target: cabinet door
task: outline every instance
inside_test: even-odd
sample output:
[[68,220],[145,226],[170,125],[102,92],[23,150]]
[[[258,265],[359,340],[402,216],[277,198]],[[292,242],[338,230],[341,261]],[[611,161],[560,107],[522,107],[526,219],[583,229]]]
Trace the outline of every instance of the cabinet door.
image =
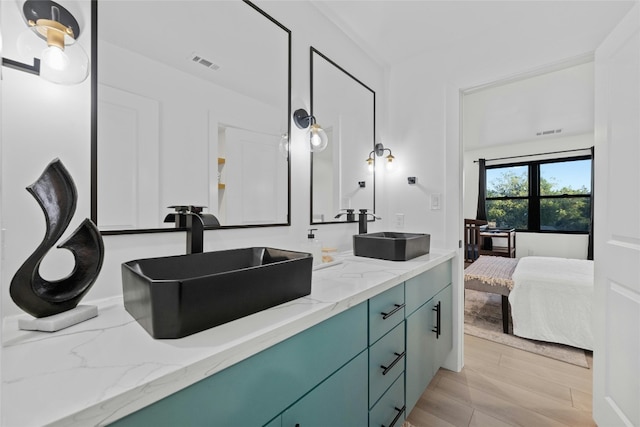
[[367,389],[367,369],[368,361],[367,352],[365,351],[322,383],[282,414],[282,427],[341,427],[366,426],[368,418]]
[[440,333],[438,337],[435,341],[436,349],[436,356],[434,362],[434,375],[443,364],[448,355],[451,351],[453,347],[452,306],[452,286],[449,285],[433,298],[434,306],[440,303]]
[[401,374],[396,380],[390,388],[371,410],[369,414],[369,427],[398,427],[402,426],[406,416],[405,412],[404,397],[404,374]]
[[436,313],[434,310],[433,298],[418,309],[406,319],[406,366],[405,370],[406,374],[406,413],[410,413],[432,378],[434,374],[434,361],[436,357],[436,333],[431,330],[435,328]]

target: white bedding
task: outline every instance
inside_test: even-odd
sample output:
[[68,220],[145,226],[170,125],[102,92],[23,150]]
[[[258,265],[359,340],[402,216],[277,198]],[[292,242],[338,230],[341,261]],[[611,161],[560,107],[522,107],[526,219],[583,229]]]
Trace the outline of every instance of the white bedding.
[[592,320],[593,276],[593,261],[561,258],[539,257],[529,256],[520,259],[513,274],[514,286],[509,295],[512,313],[514,335],[537,340],[561,343],[584,349],[593,350]]

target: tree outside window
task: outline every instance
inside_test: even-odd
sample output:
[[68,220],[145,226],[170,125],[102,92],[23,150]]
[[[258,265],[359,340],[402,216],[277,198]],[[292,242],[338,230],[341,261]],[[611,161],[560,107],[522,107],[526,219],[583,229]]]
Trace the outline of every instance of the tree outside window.
[[487,167],[486,180],[486,192],[487,217],[489,221],[495,221],[499,228],[514,228],[521,231],[563,232],[576,233],[588,233],[590,226],[591,202],[591,157],[581,157],[577,158],[549,160]]

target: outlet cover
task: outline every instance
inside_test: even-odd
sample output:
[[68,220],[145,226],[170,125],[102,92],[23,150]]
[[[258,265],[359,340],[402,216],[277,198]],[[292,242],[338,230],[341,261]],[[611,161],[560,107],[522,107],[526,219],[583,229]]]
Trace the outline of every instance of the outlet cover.
[[400,213],[396,213],[395,216],[395,221],[396,229],[403,229],[404,227],[405,217],[404,219],[404,214]]

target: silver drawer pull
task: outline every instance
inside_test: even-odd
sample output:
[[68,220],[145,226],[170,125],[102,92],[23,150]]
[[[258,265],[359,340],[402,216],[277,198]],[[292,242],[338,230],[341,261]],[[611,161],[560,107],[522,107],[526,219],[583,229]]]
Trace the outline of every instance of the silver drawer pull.
[[405,354],[404,350],[401,354],[394,352],[394,355],[398,356],[391,362],[391,364],[387,367],[386,367],[382,365],[380,366],[383,370],[382,375],[386,375],[405,355]]
[[383,312],[381,312],[382,317],[383,315],[383,320],[385,320],[405,307],[405,306],[404,302],[403,304],[394,304],[394,309],[387,313]]

